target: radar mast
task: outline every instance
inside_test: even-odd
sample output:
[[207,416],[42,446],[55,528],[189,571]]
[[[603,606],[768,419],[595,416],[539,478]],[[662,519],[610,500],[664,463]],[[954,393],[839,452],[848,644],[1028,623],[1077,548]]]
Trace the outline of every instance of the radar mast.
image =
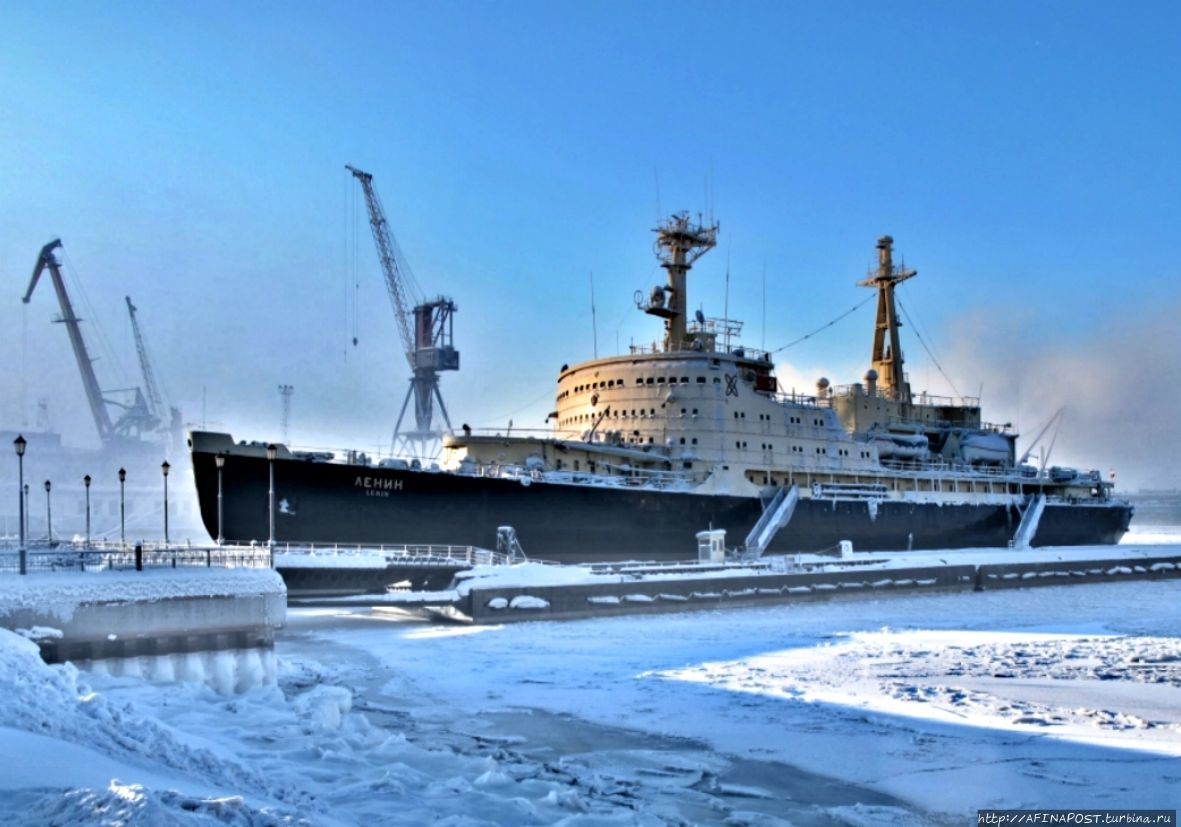
[[717,223],[707,227],[701,223],[693,224],[687,212],[670,216],[665,224],[655,229],[657,255],[668,274],[668,287],[656,288],[645,310],[650,314],[660,316],[665,320],[664,351],[669,352],[690,348],[691,344],[687,335],[686,310],[687,306],[686,285],[686,274],[695,261],[716,245]]
[[871,360],[873,368],[877,373],[879,393],[904,403],[911,403],[911,392],[903,371],[903,359],[898,330],[899,326],[894,295],[896,285],[916,275],[917,271],[894,266],[892,259],[893,237],[884,234],[877,242],[878,268],[856,285],[875,288],[878,292],[877,308]]

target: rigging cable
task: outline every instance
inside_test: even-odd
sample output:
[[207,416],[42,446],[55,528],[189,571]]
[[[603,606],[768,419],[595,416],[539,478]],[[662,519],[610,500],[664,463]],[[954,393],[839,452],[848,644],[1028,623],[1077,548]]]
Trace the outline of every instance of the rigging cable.
[[922,345],[928,356],[935,365],[940,374],[960,399],[966,398],[958,390],[954,383],[943,369],[924,339],[900,299],[896,299],[899,307],[902,311],[903,315],[914,330],[916,337]]
[[806,340],[837,323],[858,310],[866,304],[872,299],[876,298],[876,295],[871,295],[844,313],[818,328],[803,336],[769,353],[778,353],[796,345]]

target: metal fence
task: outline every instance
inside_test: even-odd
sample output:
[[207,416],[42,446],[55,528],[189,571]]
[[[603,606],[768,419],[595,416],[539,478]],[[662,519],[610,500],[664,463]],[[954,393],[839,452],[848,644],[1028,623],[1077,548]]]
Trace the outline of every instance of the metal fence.
[[[270,551],[264,546],[210,546],[204,547],[184,546],[103,544],[81,545],[64,544],[54,547],[30,547],[25,551],[24,572],[31,574],[62,572],[94,572],[128,570],[199,568],[270,568],[272,563]],[[21,554],[16,547],[8,547],[0,551],[0,574],[18,575],[22,573]]]

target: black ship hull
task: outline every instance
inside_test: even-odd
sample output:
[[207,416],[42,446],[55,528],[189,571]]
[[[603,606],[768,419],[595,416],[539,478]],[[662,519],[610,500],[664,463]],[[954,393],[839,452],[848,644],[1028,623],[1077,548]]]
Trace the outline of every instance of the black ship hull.
[[[370,545],[441,544],[495,547],[498,526],[513,526],[529,557],[560,562],[691,559],[696,553],[695,533],[710,528],[727,529],[729,545],[739,545],[764,511],[759,498],[577,482],[564,483],[352,465],[298,458],[274,460],[275,538],[277,543]],[[1016,505],[949,501],[917,503],[889,500],[875,502],[801,498],[788,524],[775,536],[766,554],[825,551],[848,539],[858,551],[986,547],[1007,547],[1022,519]],[[228,543],[266,542],[269,532],[269,462],[262,456],[228,455],[219,476],[222,489],[220,533]],[[1031,543],[1037,546],[1114,544],[1128,528],[1133,509],[1120,501],[1078,503],[1049,501]],[[218,471],[213,453],[194,450],[192,457],[202,519],[212,538],[219,535]]]

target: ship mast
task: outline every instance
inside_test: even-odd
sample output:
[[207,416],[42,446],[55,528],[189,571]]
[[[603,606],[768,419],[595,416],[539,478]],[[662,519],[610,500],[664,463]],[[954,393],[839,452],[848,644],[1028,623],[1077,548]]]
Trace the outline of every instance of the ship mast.
[[665,319],[664,351],[669,352],[685,349],[690,346],[687,334],[686,311],[687,304],[686,275],[693,263],[716,244],[718,224],[707,227],[700,223],[693,224],[687,213],[681,213],[670,217],[664,225],[657,228],[657,255],[668,274],[668,287],[656,288],[645,311]]
[[884,234],[877,242],[878,258],[878,268],[856,285],[875,288],[878,292],[877,308],[871,360],[873,368],[878,373],[879,391],[883,395],[908,404],[911,400],[911,391],[903,372],[903,356],[900,343],[894,292],[896,285],[916,275],[917,271],[894,266],[892,259],[893,237]]

